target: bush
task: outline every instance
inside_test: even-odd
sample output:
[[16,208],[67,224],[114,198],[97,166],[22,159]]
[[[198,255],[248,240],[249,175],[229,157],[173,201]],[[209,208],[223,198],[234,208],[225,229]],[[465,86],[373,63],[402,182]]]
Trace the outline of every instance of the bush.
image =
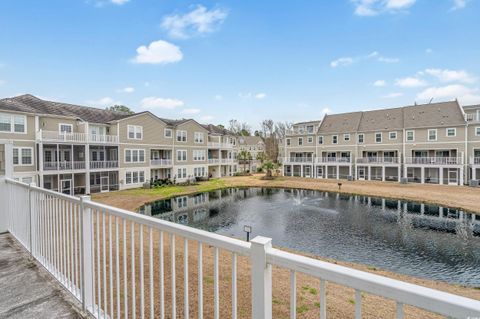
[[257,173],[259,173],[263,172],[263,168],[262,167],[258,167],[257,169]]
[[168,179],[170,178],[164,178],[166,179],[161,179],[151,180],[150,185],[153,188],[157,188],[166,186],[171,185],[173,184],[172,180]]

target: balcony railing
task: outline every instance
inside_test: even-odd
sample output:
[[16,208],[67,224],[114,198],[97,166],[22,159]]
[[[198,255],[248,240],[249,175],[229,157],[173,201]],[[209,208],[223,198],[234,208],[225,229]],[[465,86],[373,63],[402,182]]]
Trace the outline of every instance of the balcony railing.
[[220,159],[208,159],[208,164],[220,164]]
[[433,165],[461,165],[463,161],[461,157],[405,157],[405,164],[412,164]]
[[90,161],[90,169],[103,169],[118,168],[118,160],[112,160],[108,161]]
[[400,163],[400,161],[398,157],[362,157],[360,158],[356,158],[356,163],[359,164],[388,164],[393,163],[391,164],[396,164]]
[[284,157],[284,162],[287,163],[313,163],[314,159],[313,157],[286,157],[285,159]]
[[151,159],[150,161],[150,165],[153,166],[171,166],[172,164],[172,160],[170,159]]
[[[251,312],[251,317],[258,319],[272,319],[272,282],[285,280],[284,287],[290,287],[290,318],[296,318],[298,293],[296,279],[297,273],[319,280],[318,301],[320,318],[327,318],[327,281],[355,290],[354,304],[355,318],[361,318],[363,304],[370,300],[363,297],[364,293],[378,296],[393,301],[397,318],[404,318],[404,306],[413,306],[448,317],[461,318],[480,318],[480,301],[467,298],[330,263],[273,248],[271,239],[259,236],[248,242],[146,216],[90,201],[88,197],[77,198],[7,179],[1,178],[0,183],[0,222],[25,249],[50,272],[52,276],[82,304],[82,310],[98,318],[137,317],[153,316],[177,318],[181,315],[188,318],[195,313],[215,318],[220,318],[220,298],[231,306],[231,317],[236,318],[239,311]],[[238,309],[237,296],[252,295],[251,309]],[[211,290],[204,288],[205,269],[213,269],[210,285]],[[204,307],[204,292],[211,292],[212,306]],[[191,278],[189,267],[197,265],[198,280]],[[251,285],[238,285],[239,277],[244,280],[245,275],[250,277]],[[183,284],[182,296],[176,296],[178,282]],[[278,271],[289,271],[290,277],[277,276]],[[231,269],[229,276],[220,276],[220,270]],[[220,294],[219,286],[231,291]],[[243,272],[243,267],[249,267],[248,275]],[[177,269],[182,269],[182,274],[176,275]],[[183,266],[177,267],[176,262],[182,262]],[[272,273],[273,266],[279,269]],[[194,293],[195,302],[190,299]],[[377,317],[387,316],[379,313]],[[240,264],[241,271],[236,270]]]
[[111,144],[118,144],[118,136],[114,135],[101,135],[81,133],[73,132],[72,133],[53,131],[48,131],[40,130],[37,134],[37,140],[48,142],[61,142],[82,143],[86,143]]
[[470,164],[475,165],[480,165],[480,157],[472,157],[470,163]]
[[224,164],[232,164],[236,161],[233,159],[221,159],[221,163]]
[[207,144],[208,148],[229,148],[229,149],[234,147],[235,145],[230,143],[226,143],[212,142],[208,142]]
[[320,157],[316,158],[316,160],[317,163],[351,163],[351,157]]
[[64,161],[62,162],[44,162],[43,169],[48,171],[55,170],[82,170],[86,168],[85,163],[84,161]]

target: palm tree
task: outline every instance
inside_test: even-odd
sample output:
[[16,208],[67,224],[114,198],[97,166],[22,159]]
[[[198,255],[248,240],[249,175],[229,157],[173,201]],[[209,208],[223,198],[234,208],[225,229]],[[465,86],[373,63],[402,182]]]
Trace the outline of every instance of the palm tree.
[[266,177],[268,178],[272,178],[272,170],[275,169],[275,164],[271,161],[267,161],[263,164],[262,168],[266,170]]
[[263,164],[268,158],[266,154],[264,153],[266,152],[259,152],[256,157],[256,159],[257,161],[258,159],[263,167]]
[[246,169],[246,162],[251,156],[251,154],[246,150],[242,150],[238,153],[237,158],[239,161],[243,162],[243,170],[245,173]]

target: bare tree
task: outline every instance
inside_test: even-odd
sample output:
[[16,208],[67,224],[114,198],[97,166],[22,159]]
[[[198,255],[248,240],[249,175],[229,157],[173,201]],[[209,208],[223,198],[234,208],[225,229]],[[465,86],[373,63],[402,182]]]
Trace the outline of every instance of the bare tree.
[[235,134],[241,135],[244,136],[250,136],[251,134],[251,127],[245,122],[240,122],[235,119],[231,119],[229,122],[229,130]]
[[[261,136],[265,144],[265,151],[267,158],[276,163],[279,155],[279,143],[284,139],[288,132],[292,128],[292,124],[288,122],[279,122],[275,123],[272,119],[268,119],[261,122],[260,125],[261,130],[258,132],[258,136]],[[254,134],[257,135],[257,130]]]

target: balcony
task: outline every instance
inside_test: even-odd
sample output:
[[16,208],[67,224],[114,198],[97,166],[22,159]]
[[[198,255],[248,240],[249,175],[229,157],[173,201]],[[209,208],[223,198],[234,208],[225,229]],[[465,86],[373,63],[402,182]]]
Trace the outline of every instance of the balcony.
[[316,158],[316,162],[320,164],[351,164],[352,162],[352,161],[351,157],[318,157],[320,158]]
[[208,164],[215,165],[219,165],[220,163],[220,159],[208,159]]
[[235,147],[235,145],[230,143],[226,143],[212,142],[208,142],[207,144],[208,148],[215,149],[231,149]]
[[462,165],[463,163],[463,158],[461,157],[405,157],[405,164],[418,165]]
[[36,140],[44,142],[51,142],[74,143],[83,143],[106,144],[118,144],[118,136],[114,135],[101,135],[80,133],[74,132],[70,133],[54,131],[47,131],[41,130],[36,133]]
[[119,167],[118,162],[118,160],[112,160],[108,161],[90,161],[90,169],[108,169],[117,168]]
[[470,160],[470,164],[473,165],[480,165],[480,157],[472,157]]
[[398,157],[362,157],[356,159],[356,163],[359,164],[400,164],[400,158]]
[[150,163],[151,166],[162,167],[172,166],[172,160],[170,159],[152,159],[151,158]]
[[236,160],[232,159],[221,159],[221,164],[233,164],[237,161]]
[[43,170],[48,171],[54,171],[58,170],[58,171],[79,170],[83,170],[86,168],[85,163],[85,161],[64,161],[62,162],[44,162],[43,166]]
[[[78,198],[32,186],[9,179],[0,178],[0,230],[8,231],[20,249],[29,253],[30,258],[48,271],[49,278],[56,281],[61,288],[80,304],[86,314],[98,318],[136,317],[193,317],[193,313],[210,318],[228,317],[227,312],[231,312],[231,317],[236,318],[238,312],[251,313],[251,318],[272,319],[272,309],[276,303],[272,299],[272,283],[284,286],[291,297],[285,306],[291,309],[292,318],[296,318],[297,300],[303,296],[296,277],[305,276],[311,282],[319,282],[316,290],[319,318],[325,318],[333,312],[327,310],[327,295],[332,298],[331,289],[348,288],[353,293],[351,317],[362,318],[362,311],[371,300],[363,295],[374,295],[390,301],[388,314],[373,309],[372,317],[403,318],[406,308],[412,306],[439,315],[456,318],[480,318],[480,301],[405,282],[296,254],[273,247],[271,238],[257,236],[249,242],[154,218],[91,201],[88,197]],[[15,298],[26,299],[31,297],[29,291],[39,287],[24,275],[23,288],[15,291]],[[28,263],[17,261],[19,271],[15,276],[22,276]],[[238,296],[251,296],[252,302],[242,306]],[[198,280],[191,275],[192,265],[198,270]],[[248,275],[243,272],[244,265],[249,269]],[[287,276],[279,276],[279,271],[285,272]],[[245,278],[252,284],[244,285]],[[231,304],[231,309],[220,308]],[[223,271],[229,269],[228,277]],[[56,292],[54,297],[64,295]],[[28,267],[38,271],[39,267]]]
[[312,163],[314,162],[314,158],[312,157],[286,157],[283,162],[286,163]]

